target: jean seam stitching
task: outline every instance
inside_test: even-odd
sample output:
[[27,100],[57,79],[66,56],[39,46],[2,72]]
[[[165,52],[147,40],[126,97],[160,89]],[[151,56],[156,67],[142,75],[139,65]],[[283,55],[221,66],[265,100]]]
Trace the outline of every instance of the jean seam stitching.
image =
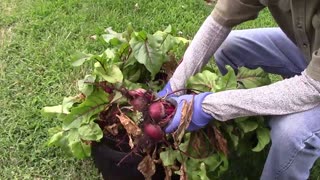
[[287,169],[288,169],[288,168],[292,163],[294,159],[297,155],[303,148],[300,149],[295,151],[291,157],[290,157],[288,162],[276,173],[275,179],[279,179],[277,178],[281,175],[279,174],[282,173]]
[[[299,148],[301,149],[296,150],[290,158],[287,164],[282,167],[276,174],[275,179],[277,179],[280,175],[280,173],[282,173],[286,170],[287,170],[289,166],[293,163],[294,159],[298,154],[298,153],[302,151],[305,146],[301,147]],[[318,131],[311,132],[313,133],[302,142],[304,143],[308,140],[315,135],[315,134],[320,132],[320,130],[316,130]]]

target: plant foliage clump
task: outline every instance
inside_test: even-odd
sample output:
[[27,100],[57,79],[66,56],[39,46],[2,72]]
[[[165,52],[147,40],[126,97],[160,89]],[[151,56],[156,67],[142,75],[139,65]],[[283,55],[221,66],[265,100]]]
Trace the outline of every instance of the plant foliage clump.
[[[269,142],[269,130],[265,127],[263,117],[254,117],[240,118],[225,122],[214,121],[201,130],[190,132],[186,132],[192,112],[192,103],[184,105],[180,124],[177,130],[171,134],[148,134],[147,132],[156,130],[158,126],[148,113],[148,108],[152,103],[160,101],[165,102],[162,98],[157,97],[156,92],[163,87],[172,75],[190,40],[180,37],[174,36],[174,32],[170,26],[163,31],[158,31],[153,34],[142,31],[136,32],[130,24],[125,32],[119,33],[114,31],[110,28],[106,29],[106,34],[100,36],[108,46],[103,53],[99,54],[76,53],[73,57],[73,66],[80,66],[87,62],[93,68],[84,78],[78,81],[79,94],[71,97],[65,97],[60,105],[44,107],[43,112],[48,113],[55,113],[61,121],[61,126],[55,127],[49,130],[51,136],[47,144],[60,146],[76,158],[83,158],[90,157],[92,143],[101,143],[108,140],[126,142],[126,152],[139,154],[144,157],[137,168],[146,178],[150,178],[155,172],[155,168],[145,168],[155,166],[155,163],[162,165],[168,178],[174,173],[189,179],[215,179],[228,169],[228,153],[233,152],[239,153],[250,150],[257,152],[261,151]],[[245,68],[240,68],[236,74],[229,66],[227,75],[221,75],[214,66],[209,64],[200,72],[190,78],[187,83],[188,93],[194,94],[205,91],[216,92],[234,89],[253,88],[271,83],[267,74],[261,69],[250,70]],[[162,115],[166,117],[166,123],[160,124],[158,128],[163,128],[173,115],[175,109],[168,105],[170,112]],[[147,127],[146,124],[153,124]]]

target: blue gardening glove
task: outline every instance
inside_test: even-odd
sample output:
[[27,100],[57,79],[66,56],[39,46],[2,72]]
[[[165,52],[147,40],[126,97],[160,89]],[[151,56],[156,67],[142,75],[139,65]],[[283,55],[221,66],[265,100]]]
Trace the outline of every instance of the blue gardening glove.
[[176,112],[173,118],[166,128],[165,127],[165,132],[167,133],[171,133],[175,131],[178,127],[180,123],[182,107],[183,107],[184,101],[191,102],[194,96],[193,105],[193,112],[192,116],[191,121],[188,128],[186,129],[189,131],[193,131],[201,128],[208,124],[213,118],[212,116],[207,113],[204,112],[202,108],[202,103],[204,99],[207,95],[211,94],[211,92],[205,92],[207,93],[202,93],[197,95],[184,95],[177,97],[171,97],[170,100],[175,102],[172,103],[176,103]]
[[[169,81],[162,90],[157,93],[157,94],[159,97],[163,97],[173,92],[171,86],[170,81]],[[171,97],[174,95],[172,94],[170,95],[168,96]]]

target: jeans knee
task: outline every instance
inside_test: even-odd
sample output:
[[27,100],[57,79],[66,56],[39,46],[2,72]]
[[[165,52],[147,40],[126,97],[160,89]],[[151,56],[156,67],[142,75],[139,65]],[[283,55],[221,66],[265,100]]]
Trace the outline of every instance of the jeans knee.
[[226,65],[230,65],[233,69],[236,69],[237,67],[236,63],[233,61],[235,60],[232,55],[233,54],[235,50],[239,49],[239,43],[237,43],[237,42],[239,38],[238,36],[230,34],[228,37],[221,45],[217,50],[214,55],[214,58],[217,65],[219,69],[222,74],[226,74],[227,73],[227,69],[225,67]]
[[[303,123],[299,123],[300,121],[296,121],[297,123],[295,123],[295,118],[294,115],[287,115],[285,116],[280,116],[272,118],[269,123],[271,127],[271,136],[272,144],[279,147],[279,148],[283,147],[284,148],[292,148],[292,149],[296,148],[298,149],[303,148],[304,144],[304,142],[308,137],[312,136],[312,132]],[[303,116],[302,116],[298,118],[303,118]]]
[[225,57],[226,54],[229,54],[230,51],[234,49],[237,45],[236,41],[237,41],[236,39],[240,38],[235,35],[230,34],[224,41],[217,50],[214,55],[215,60],[220,61],[222,61]]

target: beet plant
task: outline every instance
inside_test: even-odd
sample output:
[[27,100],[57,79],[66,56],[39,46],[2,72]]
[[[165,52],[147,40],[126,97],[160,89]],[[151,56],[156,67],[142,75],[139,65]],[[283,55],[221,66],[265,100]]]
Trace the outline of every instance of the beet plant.
[[[100,54],[76,53],[73,57],[73,66],[80,66],[86,63],[91,65],[86,76],[77,83],[79,91],[78,95],[64,98],[61,105],[44,107],[43,112],[57,114],[57,118],[61,120],[61,125],[49,130],[50,137],[48,144],[62,147],[71,155],[77,158],[87,158],[91,156],[92,144],[103,143],[110,141],[116,142],[113,148],[128,154],[116,164],[120,166],[130,156],[134,154],[143,157],[137,168],[146,179],[150,178],[156,173],[155,164],[162,166],[168,179],[174,174],[190,179],[215,179],[228,169],[228,153],[240,153],[249,150],[260,152],[269,142],[268,129],[264,126],[263,117],[256,117],[240,118],[233,121],[223,122],[214,121],[201,130],[190,132],[186,132],[192,113],[192,103],[184,105],[180,124],[177,130],[171,134],[165,134],[163,129],[175,114],[175,105],[163,97],[157,97],[156,93],[166,84],[179,62],[189,42],[186,38],[174,36],[174,32],[170,26],[163,31],[158,31],[153,34],[142,31],[137,32],[129,25],[126,31],[119,33],[114,31],[110,28],[106,29],[106,34],[96,38],[104,40],[106,49]],[[190,78],[187,85],[187,92],[195,94],[206,91],[217,92],[231,89],[248,88],[269,84],[268,74],[264,73],[261,69],[251,70],[240,68],[236,74],[229,66],[227,75],[222,76],[210,63],[199,73]]]

